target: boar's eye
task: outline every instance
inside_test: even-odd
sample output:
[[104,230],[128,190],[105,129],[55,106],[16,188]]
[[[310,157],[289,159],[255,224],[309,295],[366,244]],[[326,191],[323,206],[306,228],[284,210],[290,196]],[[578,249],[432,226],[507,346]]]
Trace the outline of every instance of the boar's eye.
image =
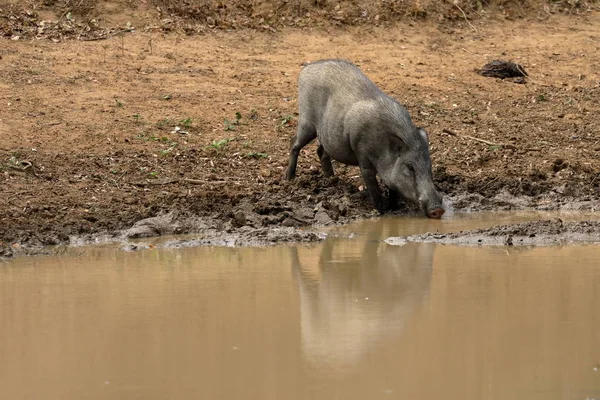
[[391,134],[391,144],[393,148],[401,152],[404,149],[405,145],[404,141],[400,138],[396,136],[393,134]]

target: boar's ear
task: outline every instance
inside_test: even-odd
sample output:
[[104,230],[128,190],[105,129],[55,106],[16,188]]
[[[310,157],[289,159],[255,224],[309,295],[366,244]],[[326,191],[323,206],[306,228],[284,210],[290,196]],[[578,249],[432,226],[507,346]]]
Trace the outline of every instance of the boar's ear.
[[428,135],[424,129],[422,128],[417,128],[418,132],[424,140],[428,143],[429,143],[429,140]]

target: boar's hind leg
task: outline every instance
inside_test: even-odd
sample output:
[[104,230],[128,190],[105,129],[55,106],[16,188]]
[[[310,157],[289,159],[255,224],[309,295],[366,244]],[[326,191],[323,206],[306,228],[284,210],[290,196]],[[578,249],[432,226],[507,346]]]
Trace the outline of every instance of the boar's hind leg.
[[288,180],[294,179],[296,175],[297,162],[300,150],[318,136],[317,135],[315,128],[311,125],[304,123],[299,122],[298,133],[291,139],[290,146],[290,154],[288,168],[285,177]]
[[322,145],[319,145],[318,150],[317,148],[317,153],[319,157],[324,174],[326,177],[330,177],[334,175],[334,173],[332,165],[331,158],[325,151]]
[[381,190],[377,181],[376,176],[376,172],[375,168],[371,165],[366,163],[359,163],[360,169],[363,180],[366,185],[368,191],[373,204],[380,214],[384,214],[385,210],[382,197]]

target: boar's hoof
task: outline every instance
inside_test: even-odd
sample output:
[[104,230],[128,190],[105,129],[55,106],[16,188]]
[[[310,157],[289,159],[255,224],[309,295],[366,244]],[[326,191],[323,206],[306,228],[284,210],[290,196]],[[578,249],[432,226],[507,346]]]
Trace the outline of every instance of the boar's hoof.
[[437,207],[432,210],[428,211],[427,216],[429,218],[436,219],[440,219],[444,213],[445,211],[444,209],[440,207]]

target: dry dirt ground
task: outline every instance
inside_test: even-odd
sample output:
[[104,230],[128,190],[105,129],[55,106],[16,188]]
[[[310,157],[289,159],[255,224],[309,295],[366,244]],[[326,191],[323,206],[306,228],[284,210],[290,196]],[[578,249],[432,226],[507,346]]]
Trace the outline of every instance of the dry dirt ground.
[[[301,153],[296,181],[281,181],[297,119],[296,78],[304,62],[327,58],[343,58],[355,62],[379,86],[406,106],[416,123],[429,131],[435,183],[446,196],[448,207],[458,210],[540,208],[598,209],[600,195],[600,12],[577,16],[554,15],[542,21],[534,17],[511,21],[486,19],[462,26],[423,21],[408,21],[385,27],[359,27],[283,28],[279,30],[210,30],[198,36],[141,29],[97,41],[0,39],[0,249],[5,256],[36,245],[67,243],[73,237],[99,234],[139,236],[212,230],[230,232],[283,226],[292,228],[345,222],[375,215],[356,168],[335,164],[336,176],[328,180],[321,175],[314,143]],[[479,76],[473,70],[496,58],[522,64],[530,75],[525,84]]]

